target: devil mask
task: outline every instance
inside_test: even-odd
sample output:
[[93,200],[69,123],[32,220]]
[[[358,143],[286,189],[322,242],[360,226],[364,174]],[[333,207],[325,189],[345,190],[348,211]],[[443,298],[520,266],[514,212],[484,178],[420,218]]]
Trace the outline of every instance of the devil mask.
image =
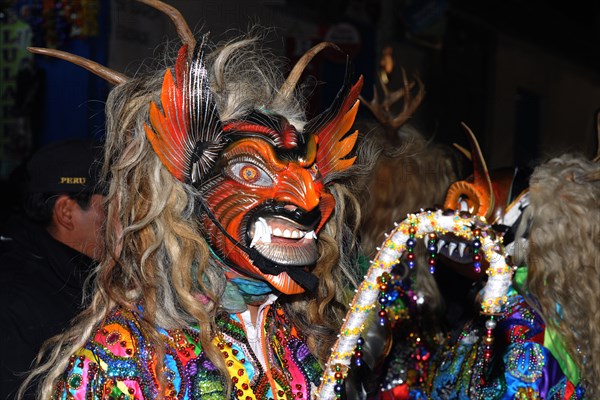
[[347,158],[356,143],[357,132],[349,133],[358,108],[358,98],[362,85],[362,78],[353,86],[345,84],[331,106],[299,130],[284,117],[264,110],[255,110],[233,121],[221,121],[209,82],[203,44],[199,44],[190,55],[186,44],[181,48],[175,67],[175,77],[168,69],[165,74],[159,104],[150,104],[150,120],[146,127],[146,134],[158,156],[174,177],[197,188],[202,214],[201,218],[207,238],[214,252],[231,268],[247,277],[265,280],[282,293],[295,294],[316,287],[317,278],[309,272],[319,257],[317,242],[319,233],[334,210],[335,201],[327,186],[327,178],[331,173],[344,171],[354,163],[354,157]]

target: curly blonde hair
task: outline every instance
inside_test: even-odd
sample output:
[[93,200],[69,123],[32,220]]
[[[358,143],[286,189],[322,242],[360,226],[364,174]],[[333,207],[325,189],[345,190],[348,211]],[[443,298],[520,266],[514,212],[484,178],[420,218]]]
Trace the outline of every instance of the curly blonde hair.
[[537,167],[530,180],[531,222],[527,259],[528,267],[527,288],[546,323],[560,334],[566,350],[580,369],[582,382],[586,390],[586,398],[596,398],[600,393],[600,257],[598,245],[600,241],[600,164],[575,155],[563,155]]
[[[159,102],[164,70],[150,75],[139,76],[115,87],[108,97],[104,173],[109,189],[106,203],[107,215],[105,234],[106,250],[97,269],[89,306],[65,333],[52,339],[45,348],[50,349],[43,363],[39,364],[25,385],[35,378],[44,375],[38,394],[43,398],[50,398],[55,381],[67,366],[69,355],[82,346],[112,309],[117,306],[129,309],[143,307],[142,330],[157,352],[164,351],[157,327],[175,329],[197,324],[202,328],[200,342],[209,359],[227,376],[224,361],[211,339],[218,333],[215,321],[226,282],[224,274],[212,258],[200,224],[196,189],[175,179],[162,164],[146,137],[144,126],[147,122],[150,102]],[[360,216],[357,200],[343,182],[361,170],[361,166],[356,165],[328,185],[337,200],[335,214],[325,226],[319,238],[320,257],[313,272],[320,280],[316,291],[294,296],[281,296],[280,301],[288,311],[290,320],[306,338],[315,356],[324,364],[341,324],[350,296],[348,288],[356,286],[356,274],[352,256],[356,253],[351,226],[357,223]],[[284,79],[272,54],[262,48],[257,37],[247,37],[214,47],[206,62],[211,84],[222,121],[234,119],[251,110],[268,110],[283,116],[300,128],[304,123],[304,100],[298,96],[290,96],[284,101],[273,102]],[[210,300],[206,305],[197,299],[199,295]]]

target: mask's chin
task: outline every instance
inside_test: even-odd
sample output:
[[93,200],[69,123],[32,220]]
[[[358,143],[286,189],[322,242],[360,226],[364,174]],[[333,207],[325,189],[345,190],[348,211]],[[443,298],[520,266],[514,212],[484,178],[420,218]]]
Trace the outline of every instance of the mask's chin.
[[291,295],[304,293],[305,289],[300,285],[293,280],[287,273],[284,272],[278,275],[273,275],[263,274],[264,279],[272,285],[276,289],[280,292],[287,295]]
[[[281,272],[274,274],[270,274],[259,269],[255,264],[257,260],[251,259],[248,254],[236,249],[236,252],[240,252],[231,259],[236,263],[240,270],[246,271],[252,277],[266,281],[279,292],[289,295],[304,293],[306,289],[299,283],[290,276],[287,272],[283,271],[284,268],[288,270],[295,268],[297,273],[303,273],[299,271],[302,270],[305,275],[310,275],[309,268],[302,266],[292,266],[280,267],[272,263],[265,259],[261,261],[270,267],[270,269],[276,271],[280,268]],[[263,257],[255,253],[253,258]]]

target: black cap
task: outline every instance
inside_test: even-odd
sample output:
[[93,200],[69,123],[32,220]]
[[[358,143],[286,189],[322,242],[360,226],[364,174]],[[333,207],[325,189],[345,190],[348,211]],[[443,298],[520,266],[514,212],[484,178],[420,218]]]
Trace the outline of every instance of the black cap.
[[100,166],[100,147],[87,140],[77,139],[70,139],[51,143],[43,147],[33,154],[27,165],[27,172],[29,176],[27,191],[31,193],[97,193],[102,191],[98,185]]

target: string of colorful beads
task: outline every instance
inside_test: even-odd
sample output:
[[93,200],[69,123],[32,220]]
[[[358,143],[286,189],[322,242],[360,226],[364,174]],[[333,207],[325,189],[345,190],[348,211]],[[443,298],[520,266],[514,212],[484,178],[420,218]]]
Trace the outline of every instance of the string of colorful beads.
[[360,367],[362,364],[362,351],[364,343],[364,339],[360,336],[357,340],[357,345],[354,354],[354,362],[357,367]]
[[415,265],[415,259],[414,248],[416,244],[415,236],[416,230],[414,221],[408,229],[409,238],[406,242],[406,250],[407,252],[406,257],[409,268],[413,269]]
[[484,358],[487,363],[491,358],[492,354],[492,346],[494,342],[493,330],[496,326],[496,322],[494,321],[493,316],[489,316],[491,317],[485,322],[486,334],[484,341],[485,349]]
[[386,272],[377,278],[378,287],[379,291],[379,296],[378,300],[380,304],[380,310],[378,314],[379,316],[379,322],[380,326],[385,326],[387,319],[387,315],[386,306],[389,301],[387,290],[388,292],[388,284],[390,281],[390,274]]
[[437,240],[437,236],[435,232],[431,232],[428,236],[428,246],[427,248],[429,253],[429,257],[428,261],[429,265],[429,271],[432,275],[435,272],[436,262],[437,249],[436,244]]
[[[407,259],[410,267],[414,267],[414,252],[408,250],[416,245],[415,237],[422,237],[431,233],[444,234],[449,232],[476,243],[478,255],[482,249],[483,255],[490,264],[488,271],[488,280],[481,296],[482,313],[492,315],[501,311],[512,276],[512,269],[506,264],[500,239],[488,233],[489,226],[476,231],[473,227],[476,224],[485,225],[485,220],[472,216],[463,216],[458,213],[447,215],[439,211],[428,211],[417,214],[411,214],[388,235],[382,247],[377,249],[377,254],[365,276],[364,280],[357,289],[341,328],[339,337],[333,347],[320,385],[315,394],[321,400],[327,400],[340,397],[338,390],[342,390],[342,382],[346,375],[357,347],[357,343],[368,317],[368,310],[376,307],[377,301],[381,305],[380,312],[387,318],[387,307],[393,297],[385,291],[393,285],[389,274],[395,264],[408,252]],[[488,342],[493,342],[491,329]],[[491,358],[491,347],[489,353]]]
[[481,273],[481,255],[479,254],[479,250],[481,247],[481,229],[475,228],[473,231],[473,241],[472,241],[474,269],[476,273]]
[[335,371],[334,377],[335,381],[334,390],[336,398],[341,398],[343,391],[343,383],[344,375],[342,371],[342,365],[338,363],[334,365]]

